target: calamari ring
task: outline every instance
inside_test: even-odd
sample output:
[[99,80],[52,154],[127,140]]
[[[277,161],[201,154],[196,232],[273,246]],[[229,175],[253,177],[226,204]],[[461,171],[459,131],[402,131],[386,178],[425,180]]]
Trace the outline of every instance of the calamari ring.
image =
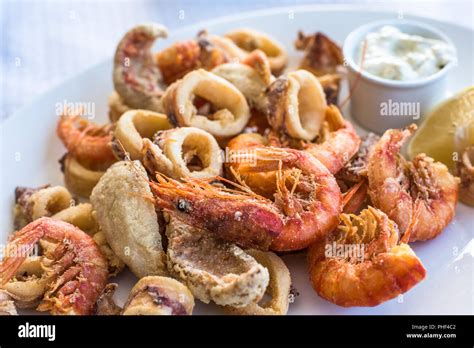
[[242,63],[229,63],[220,65],[213,69],[211,72],[227,80],[240,90],[246,98],[250,106],[262,111],[266,111],[267,107],[266,89],[275,79],[271,73],[268,60],[264,53],[259,50],[256,50],[249,55]]
[[208,42],[215,47],[225,54],[226,61],[230,61],[238,63],[244,61],[248,54],[249,53],[242,49],[238,46],[229,38],[216,35],[208,35],[207,31],[203,31],[198,34],[198,40],[204,44]]
[[18,315],[14,302],[11,296],[4,290],[0,290],[0,316],[7,315]]
[[70,206],[65,209],[60,211],[52,216],[53,219],[67,222],[77,227],[91,236],[95,234],[99,229],[98,224],[93,214],[93,209],[91,203],[81,203],[77,205]]
[[309,72],[304,70],[298,70],[288,74],[286,78],[281,77],[271,84],[268,92],[269,106],[268,119],[269,123],[275,131],[280,131],[286,133],[294,138],[312,141],[318,134],[325,117],[327,107],[326,98],[322,86],[316,77]]
[[156,132],[172,128],[172,126],[169,122],[167,116],[163,114],[151,111],[138,109],[140,110],[131,110],[122,115],[122,116],[117,123],[114,135],[123,147],[124,150],[128,152],[132,160],[137,160],[142,158],[143,138],[152,138]]
[[214,236],[211,232],[188,225],[175,218],[171,217],[166,229],[166,234],[168,238],[167,263],[170,274],[184,283],[188,287],[195,297],[205,303],[212,301],[219,305],[229,305],[237,307],[244,307],[262,298],[269,281],[269,272],[252,257],[234,244],[223,241]]
[[33,189],[29,188],[19,187],[15,190],[16,198],[16,202],[14,210],[15,217],[14,220],[15,229],[19,230],[32,221],[44,216],[51,216],[69,207],[73,201],[72,197],[68,190],[61,186],[55,186],[53,187],[44,187]]
[[42,256],[32,256],[25,259],[25,260],[15,273],[15,277],[0,287],[0,288],[6,291],[9,296],[14,300],[16,306],[20,308],[34,308],[41,301],[47,289],[50,280],[53,274],[49,276],[46,275],[46,271],[42,263]]
[[149,23],[136,26],[128,31],[121,40],[118,45],[116,50],[114,59],[113,80],[115,89],[127,106],[137,109],[146,109],[154,111],[160,111],[160,98],[164,92],[160,85],[161,77],[160,71],[156,65],[151,48],[157,38],[167,38],[167,31],[165,27],[159,24],[153,23]]
[[171,278],[158,276],[148,276],[139,280],[132,289],[121,315],[191,315],[194,307],[194,300],[193,296],[186,286]]
[[363,306],[374,306],[394,298],[404,293],[424,279],[426,271],[421,262],[409,246],[399,239],[397,226],[386,214],[379,210],[369,206],[358,215],[346,214],[340,214],[341,222],[334,234],[327,238],[316,242],[309,248],[308,255],[310,277],[313,287],[319,296],[342,307]]
[[113,123],[117,122],[123,114],[132,109],[127,105],[125,104],[123,100],[120,96],[116,91],[113,91],[109,97],[108,100],[109,111],[108,116],[109,116],[109,120]]
[[280,74],[284,69],[288,61],[288,55],[283,45],[273,38],[264,33],[249,29],[239,29],[225,34],[225,37],[230,39],[239,47],[245,51],[250,52],[260,48],[268,57],[272,72],[276,75]]
[[80,164],[78,160],[74,157],[68,154],[63,158],[64,168],[64,177],[65,185],[69,191],[80,196],[85,197],[89,197],[93,189],[99,180],[105,172],[101,171],[97,171],[91,170]]
[[[241,132],[246,125],[250,117],[249,107],[243,94],[234,86],[223,78],[201,69],[189,73],[182,79],[172,84],[166,91],[162,99],[163,107],[170,120],[170,122],[177,126],[190,126],[200,128],[207,131],[213,135],[223,137],[227,137],[235,135]],[[217,111],[207,116],[198,114],[197,108],[192,104],[196,95],[212,103]]]
[[283,261],[275,254],[271,252],[264,252],[256,250],[248,250],[247,253],[256,259],[261,264],[268,269],[270,276],[270,281],[267,290],[272,299],[264,303],[254,303],[248,306],[241,308],[226,306],[226,310],[233,314],[246,315],[284,315],[287,313],[289,305],[289,297],[291,285],[291,279],[289,270]]
[[143,139],[143,164],[151,173],[160,172],[175,178],[208,178],[222,175],[222,164],[223,160],[222,152],[215,138],[207,132],[201,129],[194,127],[182,127],[160,132],[157,134],[154,143],[147,139]]

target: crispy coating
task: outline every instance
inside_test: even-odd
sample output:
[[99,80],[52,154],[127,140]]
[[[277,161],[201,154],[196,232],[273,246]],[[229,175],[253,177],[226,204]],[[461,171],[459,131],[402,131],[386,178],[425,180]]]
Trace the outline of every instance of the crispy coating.
[[139,161],[127,162],[122,161],[115,164],[106,172],[92,192],[91,202],[97,214],[98,223],[105,234],[108,243],[116,255],[139,277],[164,274],[165,270],[164,259],[165,255],[162,248],[157,215],[153,203],[153,198],[147,180],[146,173]]

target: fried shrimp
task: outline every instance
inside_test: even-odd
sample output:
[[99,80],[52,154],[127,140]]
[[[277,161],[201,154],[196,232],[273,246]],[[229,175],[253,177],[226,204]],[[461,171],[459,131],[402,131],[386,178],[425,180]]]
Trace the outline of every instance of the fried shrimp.
[[327,107],[326,98],[322,87],[317,78],[310,73],[304,70],[299,70],[290,73],[285,77],[281,77],[271,84],[267,93],[269,105],[268,116],[268,121],[273,130],[286,134],[294,138],[312,141],[318,134],[322,125],[326,112]]
[[[41,301],[36,310],[43,311],[49,311],[53,314],[77,314],[82,315],[91,313],[96,302],[106,284],[108,273],[106,260],[90,236],[71,224],[45,217],[32,222],[14,234],[8,244],[6,254],[0,266],[1,287],[13,295],[17,290],[32,285],[37,289],[35,297],[27,299],[32,305],[37,300]],[[29,256],[38,241],[42,245],[43,255],[38,258],[39,262],[36,267],[36,274],[24,280],[19,272],[23,265],[31,260],[32,256]]]
[[99,126],[77,115],[64,115],[59,118],[56,130],[57,134],[70,154],[76,158],[78,162],[90,169],[97,170],[104,170],[117,160],[112,151],[111,143],[112,139],[112,125]]
[[411,161],[405,160],[399,153],[403,144],[412,133],[418,128],[414,124],[403,130],[387,130],[375,146],[369,159],[368,167],[369,193],[372,203],[396,222],[402,231],[407,230],[412,217],[416,215],[416,223],[411,232],[410,242],[431,239],[441,233],[454,217],[459,187],[459,179],[450,174],[447,167],[443,164],[432,159],[424,154],[419,154]]
[[209,230],[222,239],[233,242],[243,247],[257,248],[263,250],[270,248],[278,251],[303,249],[313,242],[329,233],[338,224],[338,216],[341,211],[341,194],[335,179],[321,163],[306,153],[298,150],[264,147],[252,149],[256,160],[241,171],[276,172],[276,191],[274,195],[274,202],[256,194],[246,187],[239,186],[242,190],[230,189],[211,185],[208,181],[189,179],[180,182],[157,175],[157,183],[151,183],[151,187],[156,199],[156,204],[176,217],[192,225]]
[[399,236],[396,224],[381,211],[370,206],[358,215],[341,214],[341,222],[334,234],[313,244],[309,249],[308,255],[310,279],[314,288],[318,295],[342,307],[361,306],[374,306],[403,294],[424,279],[426,271],[421,262],[405,241],[399,241]]
[[[248,104],[243,94],[233,85],[224,79],[203,69],[199,69],[191,72],[170,86],[163,97],[162,101],[165,112],[168,116],[171,123],[177,126],[191,126],[200,128],[218,137],[227,137],[235,135],[242,131],[250,118],[250,113]],[[196,97],[209,101],[210,105],[210,110],[205,111],[201,108],[198,109],[194,104]]]
[[157,38],[167,38],[167,28],[155,23],[149,23],[136,26],[128,31],[120,41],[115,52],[113,74],[114,87],[126,105],[131,108],[138,109],[146,109],[159,112],[161,110],[160,99],[163,93],[162,78],[151,51],[151,47]]
[[164,114],[151,111],[137,109],[139,110],[131,110],[122,115],[119,121],[117,122],[114,134],[115,138],[113,142],[114,147],[113,148],[117,155],[123,150],[128,153],[131,160],[140,160],[142,157],[143,139],[152,139],[157,132],[172,128],[172,126],[168,120],[167,116]]
[[335,174],[345,166],[358,151],[361,141],[353,126],[349,121],[345,120],[336,106],[331,105],[326,109],[325,120],[322,130],[320,134],[320,138],[318,142],[304,144],[304,150],[316,158],[327,167],[332,174]]
[[239,29],[225,34],[225,37],[230,39],[240,48],[246,52],[251,53],[257,49],[262,51],[268,58],[272,72],[276,75],[279,75],[284,69],[288,61],[288,55],[284,47],[278,41],[264,33],[249,29]]

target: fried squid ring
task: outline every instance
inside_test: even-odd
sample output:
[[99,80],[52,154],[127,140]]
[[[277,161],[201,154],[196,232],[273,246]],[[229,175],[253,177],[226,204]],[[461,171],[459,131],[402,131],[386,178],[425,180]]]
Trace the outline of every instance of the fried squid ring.
[[99,228],[98,224],[93,214],[93,209],[91,203],[80,203],[80,204],[69,207],[51,216],[53,219],[67,222],[77,227],[91,236],[98,232]]
[[222,164],[223,160],[222,152],[217,142],[213,136],[207,132],[201,129],[193,127],[182,127],[160,132],[156,135],[154,143],[147,139],[143,139],[143,163],[150,173],[159,172],[174,178],[208,178],[222,175]]
[[161,85],[161,74],[156,64],[152,53],[151,48],[157,38],[167,38],[167,29],[161,25],[154,23],[149,23],[136,26],[128,31],[120,41],[115,52],[113,74],[113,80],[115,89],[122,99],[125,105],[135,109],[146,109],[154,111],[161,111],[160,98],[163,93],[163,89]]
[[212,301],[219,305],[229,305],[237,307],[246,306],[261,299],[267,287],[269,279],[268,271],[253,258],[234,244],[225,242],[216,238],[211,232],[188,225],[175,218],[170,218],[166,231],[168,242],[167,254],[168,258],[168,269],[172,275],[184,282],[196,298],[205,303]]
[[89,197],[93,189],[97,183],[104,173],[103,171],[97,171],[91,170],[82,165],[77,159],[69,154],[68,154],[63,158],[64,178],[65,185],[68,190],[77,195],[84,197]]
[[36,256],[32,256],[25,259],[25,260],[15,273],[14,277],[5,284],[0,286],[14,301],[16,306],[19,308],[34,308],[41,300],[46,291],[53,274],[47,275],[44,267],[42,263],[42,257]]
[[194,299],[187,287],[172,278],[156,276],[148,276],[139,280],[132,289],[121,315],[191,315],[194,307]]
[[[162,99],[163,107],[172,124],[179,126],[191,126],[203,129],[215,136],[223,137],[227,137],[235,135],[242,131],[250,118],[250,113],[248,104],[243,94],[234,86],[223,78],[201,69],[188,73],[183,79],[179,80],[170,86],[166,91]],[[196,96],[204,99],[210,102],[215,110],[208,115],[201,115],[193,103]]]
[[310,141],[314,139],[318,134],[324,119],[327,107],[326,98],[322,86],[316,77],[307,71],[303,70],[298,70],[288,74],[287,78],[281,77],[271,84],[268,92],[269,106],[268,119],[269,123],[274,130],[285,133],[294,138]]
[[334,234],[326,239],[318,241],[309,248],[308,256],[310,277],[313,287],[319,296],[340,306],[346,307],[359,306],[374,306],[403,294],[424,279],[426,271],[421,262],[404,240],[399,241],[398,226],[380,210],[370,207],[356,216],[351,214],[341,214],[341,222]]
[[15,191],[15,200],[16,202],[14,210],[14,226],[17,231],[32,221],[44,216],[51,216],[69,207],[73,201],[72,197],[68,190],[61,186],[55,186],[53,187],[41,187],[36,189],[21,187],[17,187]]
[[18,315],[14,302],[11,296],[4,290],[0,290],[0,316],[5,315]]
[[275,79],[271,73],[270,66],[267,58],[264,53],[259,50],[256,50],[249,55],[242,63],[229,63],[220,65],[213,69],[211,72],[225,79],[231,83],[240,90],[249,103],[249,106],[255,108],[260,111],[266,111],[267,107],[266,89]]
[[152,138],[156,132],[172,128],[172,126],[169,122],[166,115],[146,110],[130,110],[124,114],[117,123],[115,131],[115,138],[129,155],[132,160],[138,160],[142,158],[143,138]]
[[279,75],[284,69],[288,61],[288,55],[283,45],[273,38],[264,33],[249,29],[240,29],[227,33],[225,37],[230,39],[239,47],[245,51],[250,52],[259,49],[267,55],[270,65],[272,71],[275,75]]
[[289,270],[283,261],[275,254],[271,252],[264,252],[256,250],[248,250],[247,253],[253,257],[262,265],[269,270],[270,280],[267,290],[267,292],[271,299],[265,302],[261,303],[256,302],[248,306],[241,308],[227,306],[226,310],[233,314],[246,315],[284,315],[287,313],[289,305],[289,297],[291,285],[291,279]]
[[131,108],[125,104],[123,100],[120,96],[116,91],[113,91],[109,97],[108,100],[109,111],[108,116],[109,116],[109,120],[113,123],[117,122],[124,113],[130,110],[131,110]]

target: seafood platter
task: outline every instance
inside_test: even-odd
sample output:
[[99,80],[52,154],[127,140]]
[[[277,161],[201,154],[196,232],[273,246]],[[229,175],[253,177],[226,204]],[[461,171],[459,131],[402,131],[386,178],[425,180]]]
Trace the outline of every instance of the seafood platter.
[[0,267],[0,313],[7,315],[42,313],[57,315],[173,315],[210,314],[249,315],[326,314],[472,314],[472,278],[474,186],[474,116],[473,53],[460,43],[470,30],[423,18],[398,19],[391,13],[362,13],[305,11],[293,13],[299,20],[289,20],[286,11],[271,11],[213,21],[174,32],[158,23],[140,23],[123,33],[112,58],[57,88],[2,124],[1,260]]

